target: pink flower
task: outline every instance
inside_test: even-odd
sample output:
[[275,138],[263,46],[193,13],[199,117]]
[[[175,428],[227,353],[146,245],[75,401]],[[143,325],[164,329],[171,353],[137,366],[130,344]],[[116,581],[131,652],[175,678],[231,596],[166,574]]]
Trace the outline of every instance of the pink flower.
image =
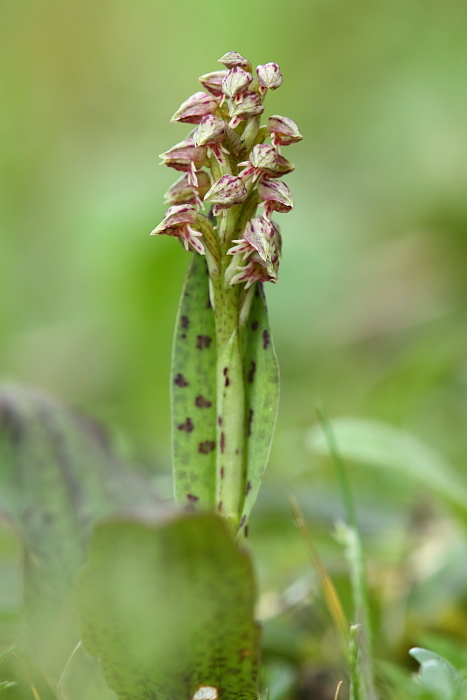
[[184,102],[182,104],[173,116],[171,120],[173,122],[181,122],[185,123],[198,124],[205,115],[212,114],[217,110],[219,103],[217,99],[210,94],[199,91],[192,95]]
[[222,81],[222,87],[224,95],[230,98],[238,97],[239,96],[246,91],[249,85],[252,81],[252,75],[248,72],[244,70],[239,66],[235,66],[229,70],[229,71]]
[[298,142],[303,138],[296,123],[291,119],[287,117],[283,117],[275,114],[268,119],[267,128],[268,132],[272,135],[272,143],[280,153],[280,145],[289,145]]
[[234,266],[233,270],[237,273],[231,277],[230,284],[245,283],[247,288],[257,281],[268,281],[277,282],[278,276],[279,259],[281,247],[281,239],[278,225],[259,217],[250,220],[245,229],[242,239],[233,241],[237,245],[230,248],[228,254],[242,256],[243,263],[249,258],[247,265]]
[[230,112],[231,120],[229,124],[230,128],[235,128],[242,120],[246,120],[264,113],[264,107],[262,104],[260,96],[255,92],[248,91],[243,93],[241,102],[233,101],[230,106]]
[[252,175],[254,181],[264,174],[270,178],[278,178],[294,170],[295,166],[277,152],[275,148],[269,144],[258,144],[252,149],[249,160],[239,164],[239,166],[244,166],[245,168],[240,175],[241,179],[246,179]]
[[167,211],[165,217],[161,223],[152,231],[150,235],[167,235],[179,238],[187,251],[190,247],[201,255],[205,254],[203,243],[199,240],[203,233],[193,228],[199,215],[194,206],[190,204],[182,204],[170,207]]
[[201,84],[207,91],[216,96],[222,97],[223,95],[222,82],[224,78],[228,73],[228,70],[221,70],[202,75],[198,79]]
[[282,75],[278,64],[273,62],[257,66],[256,70],[258,77],[259,88],[261,93],[263,93],[268,89],[274,90],[281,86],[282,80]]
[[193,137],[191,136],[174,146],[166,152],[160,155],[162,159],[162,164],[180,171],[189,173],[190,184],[196,187],[198,183],[197,182],[196,170],[207,162],[207,149],[203,146],[196,146]]
[[196,171],[197,181],[197,186],[191,185],[190,174],[185,172],[168,190],[165,195],[165,203],[169,205],[190,204],[196,205],[201,207],[203,198],[206,193],[210,188],[210,179],[208,173],[204,171]]
[[293,197],[288,187],[283,181],[275,179],[274,180],[263,178],[258,185],[258,192],[260,199],[264,202],[265,208],[265,218],[269,220],[272,211],[276,211],[286,213],[294,208],[294,204]]
[[237,52],[228,52],[221,57],[218,62],[223,64],[226,68],[230,69],[236,66],[239,66],[247,70],[251,70],[251,65],[249,61]]
[[211,202],[214,206],[214,216],[222,209],[227,209],[237,204],[243,203],[248,198],[248,192],[242,180],[238,177],[227,174],[221,177],[211,188],[204,197],[204,201]]

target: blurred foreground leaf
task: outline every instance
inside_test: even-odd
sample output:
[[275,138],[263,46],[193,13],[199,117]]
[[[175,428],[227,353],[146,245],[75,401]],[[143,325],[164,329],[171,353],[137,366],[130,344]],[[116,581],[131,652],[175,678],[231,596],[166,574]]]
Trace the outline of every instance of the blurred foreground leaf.
[[84,561],[86,544],[92,527],[99,518],[136,504],[154,503],[155,498],[147,484],[143,484],[119,460],[113,452],[101,428],[94,422],[40,392],[16,386],[0,388],[0,510],[13,527],[24,549],[24,635],[17,649],[27,648],[35,662],[45,669],[50,677],[57,679],[78,639],[71,596],[76,572]]
[[253,700],[257,698],[258,650],[259,630],[254,620],[254,585],[251,565],[247,554],[236,548],[224,522],[212,514],[178,515],[164,521],[152,517],[119,519],[98,525],[91,539],[88,564],[83,572],[78,591],[82,642],[86,652],[99,658],[107,681],[118,697],[127,700],[190,700],[200,687],[215,688],[220,700]]
[[419,681],[423,688],[430,693],[431,696],[437,700],[467,700],[467,684],[465,679],[465,675],[457,671],[447,660],[435,653],[422,648],[412,648],[409,653],[421,664],[418,676]]
[[[450,465],[443,457],[414,437],[404,431],[376,421],[344,418],[330,421],[340,453],[347,458],[374,467],[398,470],[422,485],[429,488],[455,506],[467,519],[467,487],[457,476]],[[316,453],[329,454],[329,449],[326,438],[321,428],[317,426],[308,434],[308,445]]]

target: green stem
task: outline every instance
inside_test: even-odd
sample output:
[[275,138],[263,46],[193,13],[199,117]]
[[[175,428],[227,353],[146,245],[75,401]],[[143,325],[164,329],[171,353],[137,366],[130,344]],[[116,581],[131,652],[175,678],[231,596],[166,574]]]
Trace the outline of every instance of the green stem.
[[243,367],[243,358],[239,325],[239,288],[228,284],[225,279],[225,271],[231,260],[225,253],[231,243],[235,228],[236,212],[231,210],[219,220],[218,233],[221,246],[220,274],[218,280],[213,284],[216,333],[217,361],[216,371],[217,401],[216,499],[218,510],[236,530],[238,526],[243,504],[245,484],[245,401]]

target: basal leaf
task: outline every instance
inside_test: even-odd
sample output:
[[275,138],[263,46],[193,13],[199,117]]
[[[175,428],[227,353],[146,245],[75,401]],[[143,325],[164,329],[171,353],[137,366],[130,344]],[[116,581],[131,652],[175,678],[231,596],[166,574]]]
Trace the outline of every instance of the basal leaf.
[[216,342],[214,317],[209,298],[209,281],[205,259],[199,255],[194,255],[188,271],[176,322],[171,378],[173,448],[175,495],[180,505],[196,509],[215,509],[216,387]]
[[279,368],[272,340],[263,288],[258,284],[252,304],[244,339],[244,367],[246,412],[246,443],[247,465],[245,496],[242,518],[242,528],[247,527],[248,518],[255,503],[269,456],[277,414],[279,394]]
[[210,688],[206,697],[222,700],[253,700],[257,698],[258,644],[259,631],[254,619],[254,585],[250,557],[236,547],[225,523],[214,514],[179,514],[162,522],[158,518],[120,519],[98,525],[91,539],[88,564],[83,571],[78,589],[82,643],[86,652],[99,658],[108,684],[121,700],[191,700],[200,688]]

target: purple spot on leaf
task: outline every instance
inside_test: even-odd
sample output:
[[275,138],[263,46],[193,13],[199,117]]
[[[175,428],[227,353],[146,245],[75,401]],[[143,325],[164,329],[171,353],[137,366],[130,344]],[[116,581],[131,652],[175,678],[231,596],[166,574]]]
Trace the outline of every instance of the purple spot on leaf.
[[212,406],[212,405],[211,401],[210,401],[201,395],[200,395],[195,398],[195,405],[200,408],[208,408]]
[[192,432],[194,429],[194,425],[190,417],[187,417],[184,423],[179,424],[178,426],[178,430],[187,432],[188,433]]
[[181,317],[181,327],[184,329],[188,329],[189,327],[189,318],[185,315]]
[[174,384],[178,386],[179,387],[185,387],[189,385],[189,382],[184,378],[183,374],[179,373],[180,374],[177,374],[174,380]]
[[197,337],[196,348],[202,350],[200,349],[208,348],[210,347],[212,340],[212,338],[208,336],[202,335],[198,335]]
[[220,478],[223,479],[224,479],[225,473],[224,467],[221,467],[220,474]]
[[251,383],[253,382],[255,374],[256,368],[256,363],[253,361],[251,361],[250,368],[248,374],[248,382]]
[[246,519],[246,515],[242,515],[244,516],[242,517],[239,525],[239,528],[242,528],[245,523]]
[[246,539],[248,537],[248,533],[249,529],[248,530],[248,526],[249,525],[245,526],[244,531],[244,535]]
[[224,453],[225,445],[225,433],[223,432],[221,432],[220,439],[220,447],[221,453]]
[[189,501],[194,503],[195,502],[199,500],[200,499],[196,496],[192,494],[187,494],[187,498]]
[[267,349],[270,343],[270,339],[268,330],[264,330],[262,335],[263,341],[263,349]]
[[252,330],[255,331],[257,330],[258,326],[259,325],[257,320],[256,320],[252,322],[251,327]]
[[246,494],[247,496],[251,489],[251,483],[248,479],[246,487]]
[[251,435],[252,422],[254,413],[253,409],[250,409],[249,412],[247,422],[248,432],[248,436],[252,436]]
[[200,442],[198,448],[198,452],[202,454],[207,454],[214,450],[215,446],[215,442],[207,440],[203,442]]

